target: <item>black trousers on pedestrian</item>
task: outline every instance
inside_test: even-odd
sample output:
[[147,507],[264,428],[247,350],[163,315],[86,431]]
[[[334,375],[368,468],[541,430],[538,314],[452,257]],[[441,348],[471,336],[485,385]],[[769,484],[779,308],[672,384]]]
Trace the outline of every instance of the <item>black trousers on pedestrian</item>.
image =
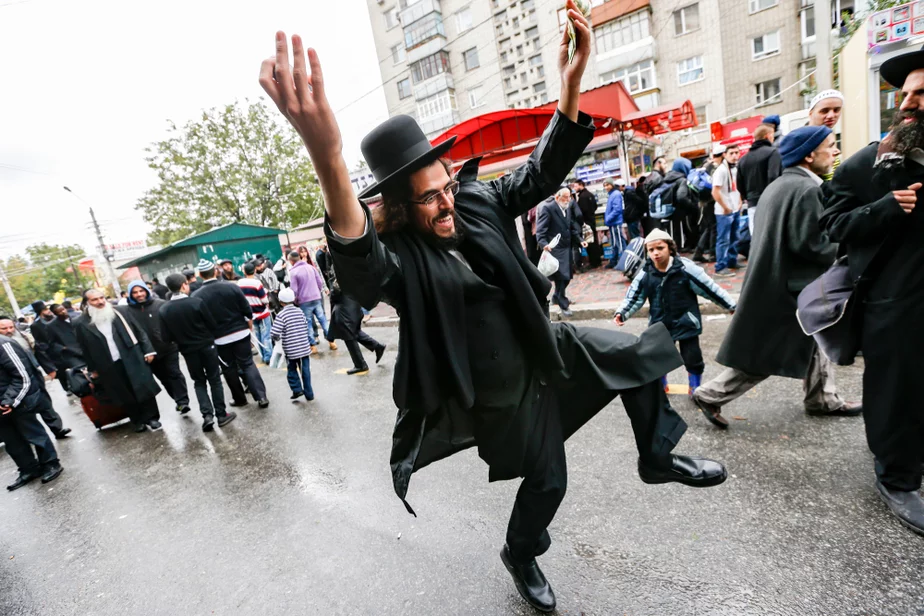
[[[194,382],[194,388],[202,417],[214,416],[221,417],[227,415],[223,388],[221,380],[222,369],[217,350],[213,344],[202,349],[183,353],[190,376]],[[209,387],[212,391],[210,396]]]
[[47,410],[45,406],[50,406],[50,399],[40,393],[29,397],[10,414],[0,417],[0,441],[4,442],[6,451],[15,462],[21,474],[38,474],[42,468],[58,461],[57,453],[50,437],[38,419],[37,414]]
[[892,489],[904,491],[917,491],[922,485],[922,463],[924,459],[924,409],[918,388],[920,352],[924,345],[924,293],[917,292],[908,297],[876,299],[874,294],[863,305],[861,346],[865,362],[863,381],[863,408],[868,444],[875,458],[875,471],[881,483]]
[[178,351],[168,353],[158,354],[150,365],[151,370],[171,398],[181,407],[189,406],[189,396],[185,377],[180,369]]
[[[560,390],[545,386],[541,386],[535,408],[537,412],[536,429],[542,438],[531,438],[526,457],[526,468],[533,468],[524,478],[517,494],[506,535],[507,544],[514,559],[523,564],[546,552],[552,543],[548,528],[555,516],[567,490],[567,470],[564,441],[574,431],[567,421],[569,406],[575,404],[595,406],[604,405],[615,396],[616,392],[590,387],[588,382],[572,389]],[[618,392],[631,422],[640,458],[643,463],[651,467],[664,468],[670,465],[670,452],[685,430],[686,424],[670,406],[658,380],[643,386]]]
[[251,393],[257,401],[266,399],[266,388],[259,371],[253,361],[250,336],[225,345],[216,345],[218,354],[222,364],[222,370],[232,395],[234,402],[238,404],[246,404],[247,400],[239,374],[239,370]]
[[355,368],[364,368],[368,367],[360,349],[360,345],[371,351],[375,351],[383,345],[377,341],[360,329],[357,334],[354,340],[345,340],[344,342],[352,359]]
[[42,394],[45,399],[45,404],[39,404],[38,413],[42,420],[56,437],[63,429],[63,421],[59,414],[54,409],[50,396],[47,391],[43,387]]
[[99,372],[97,395],[102,402],[119,405],[124,408],[131,421],[136,425],[145,424],[153,420],[160,420],[160,415],[156,397],[151,397],[145,400],[138,400],[133,389],[123,360],[119,359],[111,364],[106,370]]
[[711,253],[715,251],[717,237],[716,220],[714,209],[714,204],[703,204],[702,216],[699,225],[700,234],[698,243],[696,247],[696,251],[700,256],[704,253]]
[[687,371],[692,374],[697,375],[702,375],[705,369],[705,365],[698,336],[685,339],[678,341],[680,353]]
[[564,279],[560,274],[556,274],[555,278],[553,278],[554,288],[554,292],[551,300],[558,305],[563,310],[568,310],[570,306],[570,301],[566,295],[566,290],[572,279]]

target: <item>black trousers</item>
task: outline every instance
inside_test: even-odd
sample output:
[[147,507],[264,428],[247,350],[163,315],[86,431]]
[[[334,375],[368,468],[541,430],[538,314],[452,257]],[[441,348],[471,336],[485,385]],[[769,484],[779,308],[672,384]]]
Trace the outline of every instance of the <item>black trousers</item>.
[[222,371],[231,392],[233,400],[238,404],[243,404],[247,402],[243,386],[240,379],[239,370],[251,393],[257,401],[266,399],[266,388],[259,371],[253,361],[250,336],[225,345],[216,345],[219,357],[222,364]]
[[[583,387],[566,390],[557,390],[542,385],[536,404],[537,416],[535,429],[540,438],[531,438],[525,461],[532,470],[526,474],[518,491],[507,529],[506,540],[514,559],[522,564],[546,552],[552,543],[548,529],[564,497],[567,486],[567,470],[564,442],[571,430],[563,419],[568,415],[569,406],[576,397],[580,396],[580,404],[597,405],[605,404],[615,396],[615,392]],[[618,392],[631,422],[640,458],[647,466],[664,467],[670,465],[670,453],[685,429],[685,423],[670,406],[658,380],[643,386]]]
[[137,400],[122,358],[111,364],[105,371],[101,371],[98,380],[100,387],[97,394],[101,401],[112,403],[122,406],[133,423],[137,425],[146,423],[152,420],[159,420],[160,414],[155,396],[145,400]]
[[[205,417],[215,415],[222,418],[227,414],[221,377],[222,369],[217,350],[214,344],[196,351],[184,352],[184,356],[190,376],[194,382],[194,387],[201,414]],[[208,389],[211,388],[211,397]]]
[[186,381],[179,364],[179,353],[175,351],[170,353],[158,354],[150,365],[152,371],[169,395],[180,407],[189,405],[189,396]]
[[705,365],[698,336],[681,340],[678,343],[680,353],[687,371],[692,374],[697,375],[702,375],[705,369]]
[[42,420],[56,437],[63,429],[63,421],[59,414],[54,409],[50,396],[47,391],[43,388],[42,394],[45,399],[45,404],[40,404],[37,411]]
[[920,489],[922,483],[921,466],[924,461],[924,407],[918,390],[919,358],[924,341],[924,293],[919,292],[907,298],[868,301],[863,304],[862,338],[861,345],[865,363],[863,382],[863,408],[868,444],[875,458],[875,470],[880,481],[886,486],[895,490],[912,491]]
[[6,451],[15,462],[21,474],[29,474],[38,473],[44,467],[58,461],[56,450],[49,435],[39,421],[36,415],[50,405],[50,400],[44,395],[35,395],[33,400],[26,399],[23,404],[24,408],[18,408],[8,415],[0,417],[0,441],[4,442]]
[[377,341],[360,329],[357,334],[355,340],[348,340],[344,341],[353,362],[355,368],[364,368],[368,367],[360,349],[360,345],[371,351],[375,351],[383,345]]
[[552,300],[555,303],[563,310],[568,310],[570,306],[570,301],[566,295],[566,290],[572,280],[562,278],[560,274],[557,274],[553,280],[554,286],[554,290]]
[[715,251],[717,235],[716,224],[716,219],[714,211],[714,204],[703,204],[702,216],[699,225],[700,234],[698,243],[696,247],[696,251],[700,256],[704,253],[711,253]]

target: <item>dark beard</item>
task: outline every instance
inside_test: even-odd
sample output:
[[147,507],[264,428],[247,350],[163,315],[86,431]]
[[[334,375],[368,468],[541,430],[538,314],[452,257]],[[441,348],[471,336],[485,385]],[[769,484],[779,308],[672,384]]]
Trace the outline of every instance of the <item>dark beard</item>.
[[[913,149],[924,149],[924,111],[914,110],[916,111],[897,111],[889,139],[893,152],[906,157]],[[907,118],[914,118],[913,122],[903,122]]]
[[420,234],[426,242],[435,248],[448,251],[456,250],[463,241],[465,236],[462,224],[455,212],[453,210],[452,216],[454,223],[454,232],[452,236],[444,238],[439,236],[434,233],[428,232]]

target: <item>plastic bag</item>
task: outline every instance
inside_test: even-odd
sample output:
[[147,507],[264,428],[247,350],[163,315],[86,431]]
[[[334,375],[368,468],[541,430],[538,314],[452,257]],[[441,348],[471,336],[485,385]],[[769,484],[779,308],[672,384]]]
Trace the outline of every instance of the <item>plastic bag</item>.
[[274,369],[282,367],[285,360],[285,357],[281,341],[278,341],[274,344],[269,365],[269,367]]
[[559,261],[549,251],[557,246],[560,241],[561,236],[558,234],[548,243],[549,250],[543,250],[543,251],[538,264],[538,269],[544,276],[548,277],[559,271]]

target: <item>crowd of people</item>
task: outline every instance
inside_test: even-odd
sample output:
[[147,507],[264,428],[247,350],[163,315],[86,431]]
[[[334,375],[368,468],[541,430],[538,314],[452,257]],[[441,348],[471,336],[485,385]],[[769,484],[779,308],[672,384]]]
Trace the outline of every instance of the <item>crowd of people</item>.
[[[915,205],[924,176],[924,51],[893,58],[882,65],[882,77],[903,91],[903,101],[891,134],[842,163],[832,128],[839,120],[844,98],[836,91],[821,92],[812,102],[808,125],[780,137],[779,118],[765,118],[743,159],[737,146],[716,147],[707,166],[696,170],[687,159],[654,160],[651,172],[632,186],[610,179],[604,218],[613,251],[607,265],[615,268],[633,240],[645,258],[613,320],[620,326],[648,301],[650,325],[639,337],[614,329],[581,327],[549,319],[549,296],[568,315],[567,287],[585,251],[588,267],[603,265],[595,219],[598,203],[581,180],[562,184],[596,132],[592,119],[578,110],[581,78],[590,54],[590,24],[569,0],[574,41],[563,35],[559,58],[563,90],[554,116],[526,163],[514,172],[488,182],[478,181],[478,159],[464,164],[454,176],[445,157],[455,138],[433,147],[413,117],[396,115],[365,137],[360,148],[376,181],[356,198],[343,157],[339,127],[328,103],[318,56],[293,36],[291,66],[287,38],[277,32],[275,57],[263,62],[259,82],[303,139],[325,195],[327,245],[312,258],[307,248],[290,251],[274,267],[259,255],[236,270],[233,260],[208,261],[164,281],[134,282],[116,307],[100,289],[88,290],[82,311],[35,302],[36,322],[26,331],[8,318],[0,322],[0,433],[21,472],[11,491],[35,479],[52,482],[62,471],[53,444],[37,417],[60,439],[67,436],[44,388],[44,380],[85,368],[95,392],[124,407],[137,431],[161,428],[155,397],[163,386],[181,414],[192,410],[178,359],[182,355],[194,384],[205,432],[229,423],[250,394],[263,409],[270,401],[253,353],[272,362],[277,342],[286,362],[292,401],[314,399],[309,358],[320,350],[319,329],[333,352],[343,340],[358,374],[368,369],[360,345],[382,357],[385,347],[361,331],[364,311],[383,301],[398,310],[400,335],[392,390],[397,413],[390,462],[395,492],[412,515],[407,496],[412,473],[469,447],[476,447],[493,481],[522,478],[499,555],[523,599],[544,613],[555,609],[555,596],[536,559],[550,549],[550,526],[568,486],[565,441],[618,396],[631,420],[639,479],[648,484],[676,483],[703,488],[721,485],[729,475],[721,461],[673,453],[688,427],[669,402],[663,376],[685,365],[691,397],[710,424],[727,431],[723,408],[771,375],[803,380],[805,412],[814,416],[864,416],[879,494],[903,525],[924,535],[924,501],[921,497],[924,410],[916,398],[913,352],[924,342],[918,281],[924,269],[924,214]],[[800,299],[816,292],[815,281],[831,272],[837,256],[846,254],[854,296],[846,329],[836,341],[850,358],[861,350],[865,360],[863,404],[845,402],[835,387],[832,361],[799,321]],[[717,359],[725,369],[705,384],[698,294],[734,314]],[[710,261],[718,278],[746,266],[744,284],[736,302],[701,265]],[[559,264],[547,278],[536,266],[546,252]],[[361,199],[382,195],[375,215]],[[324,294],[331,295],[330,320],[324,311]],[[226,405],[222,377],[232,397]]]
[[[293,401],[315,399],[311,383],[310,356],[318,353],[318,327],[322,331],[331,351],[337,351],[337,338],[346,344],[354,365],[347,374],[357,375],[369,370],[359,345],[374,351],[376,364],[381,360],[386,347],[361,330],[364,314],[356,301],[341,294],[326,245],[318,249],[313,260],[305,245],[286,253],[286,265],[274,266],[260,254],[235,268],[233,260],[200,260],[196,267],[158,279],[132,281],[119,300],[109,298],[101,288],[84,291],[79,311],[69,301],[48,305],[39,299],[31,304],[36,319],[0,317],[0,391],[5,396],[0,406],[9,421],[0,420],[0,439],[19,468],[19,477],[7,489],[15,490],[37,478],[50,482],[62,472],[55,450],[38,417],[58,440],[71,433],[55,411],[45,381],[58,379],[68,396],[79,395],[123,409],[136,432],[162,429],[156,397],[163,389],[183,416],[192,410],[186,378],[180,366],[181,355],[192,382],[205,433],[235,420],[236,412],[227,408],[246,406],[249,394],[260,409],[270,406],[266,385],[254,360],[254,353],[269,366],[275,353],[285,360]],[[323,297],[331,297],[331,320],[328,324]],[[82,387],[81,374],[91,389]],[[231,397],[226,403],[225,384]]]

